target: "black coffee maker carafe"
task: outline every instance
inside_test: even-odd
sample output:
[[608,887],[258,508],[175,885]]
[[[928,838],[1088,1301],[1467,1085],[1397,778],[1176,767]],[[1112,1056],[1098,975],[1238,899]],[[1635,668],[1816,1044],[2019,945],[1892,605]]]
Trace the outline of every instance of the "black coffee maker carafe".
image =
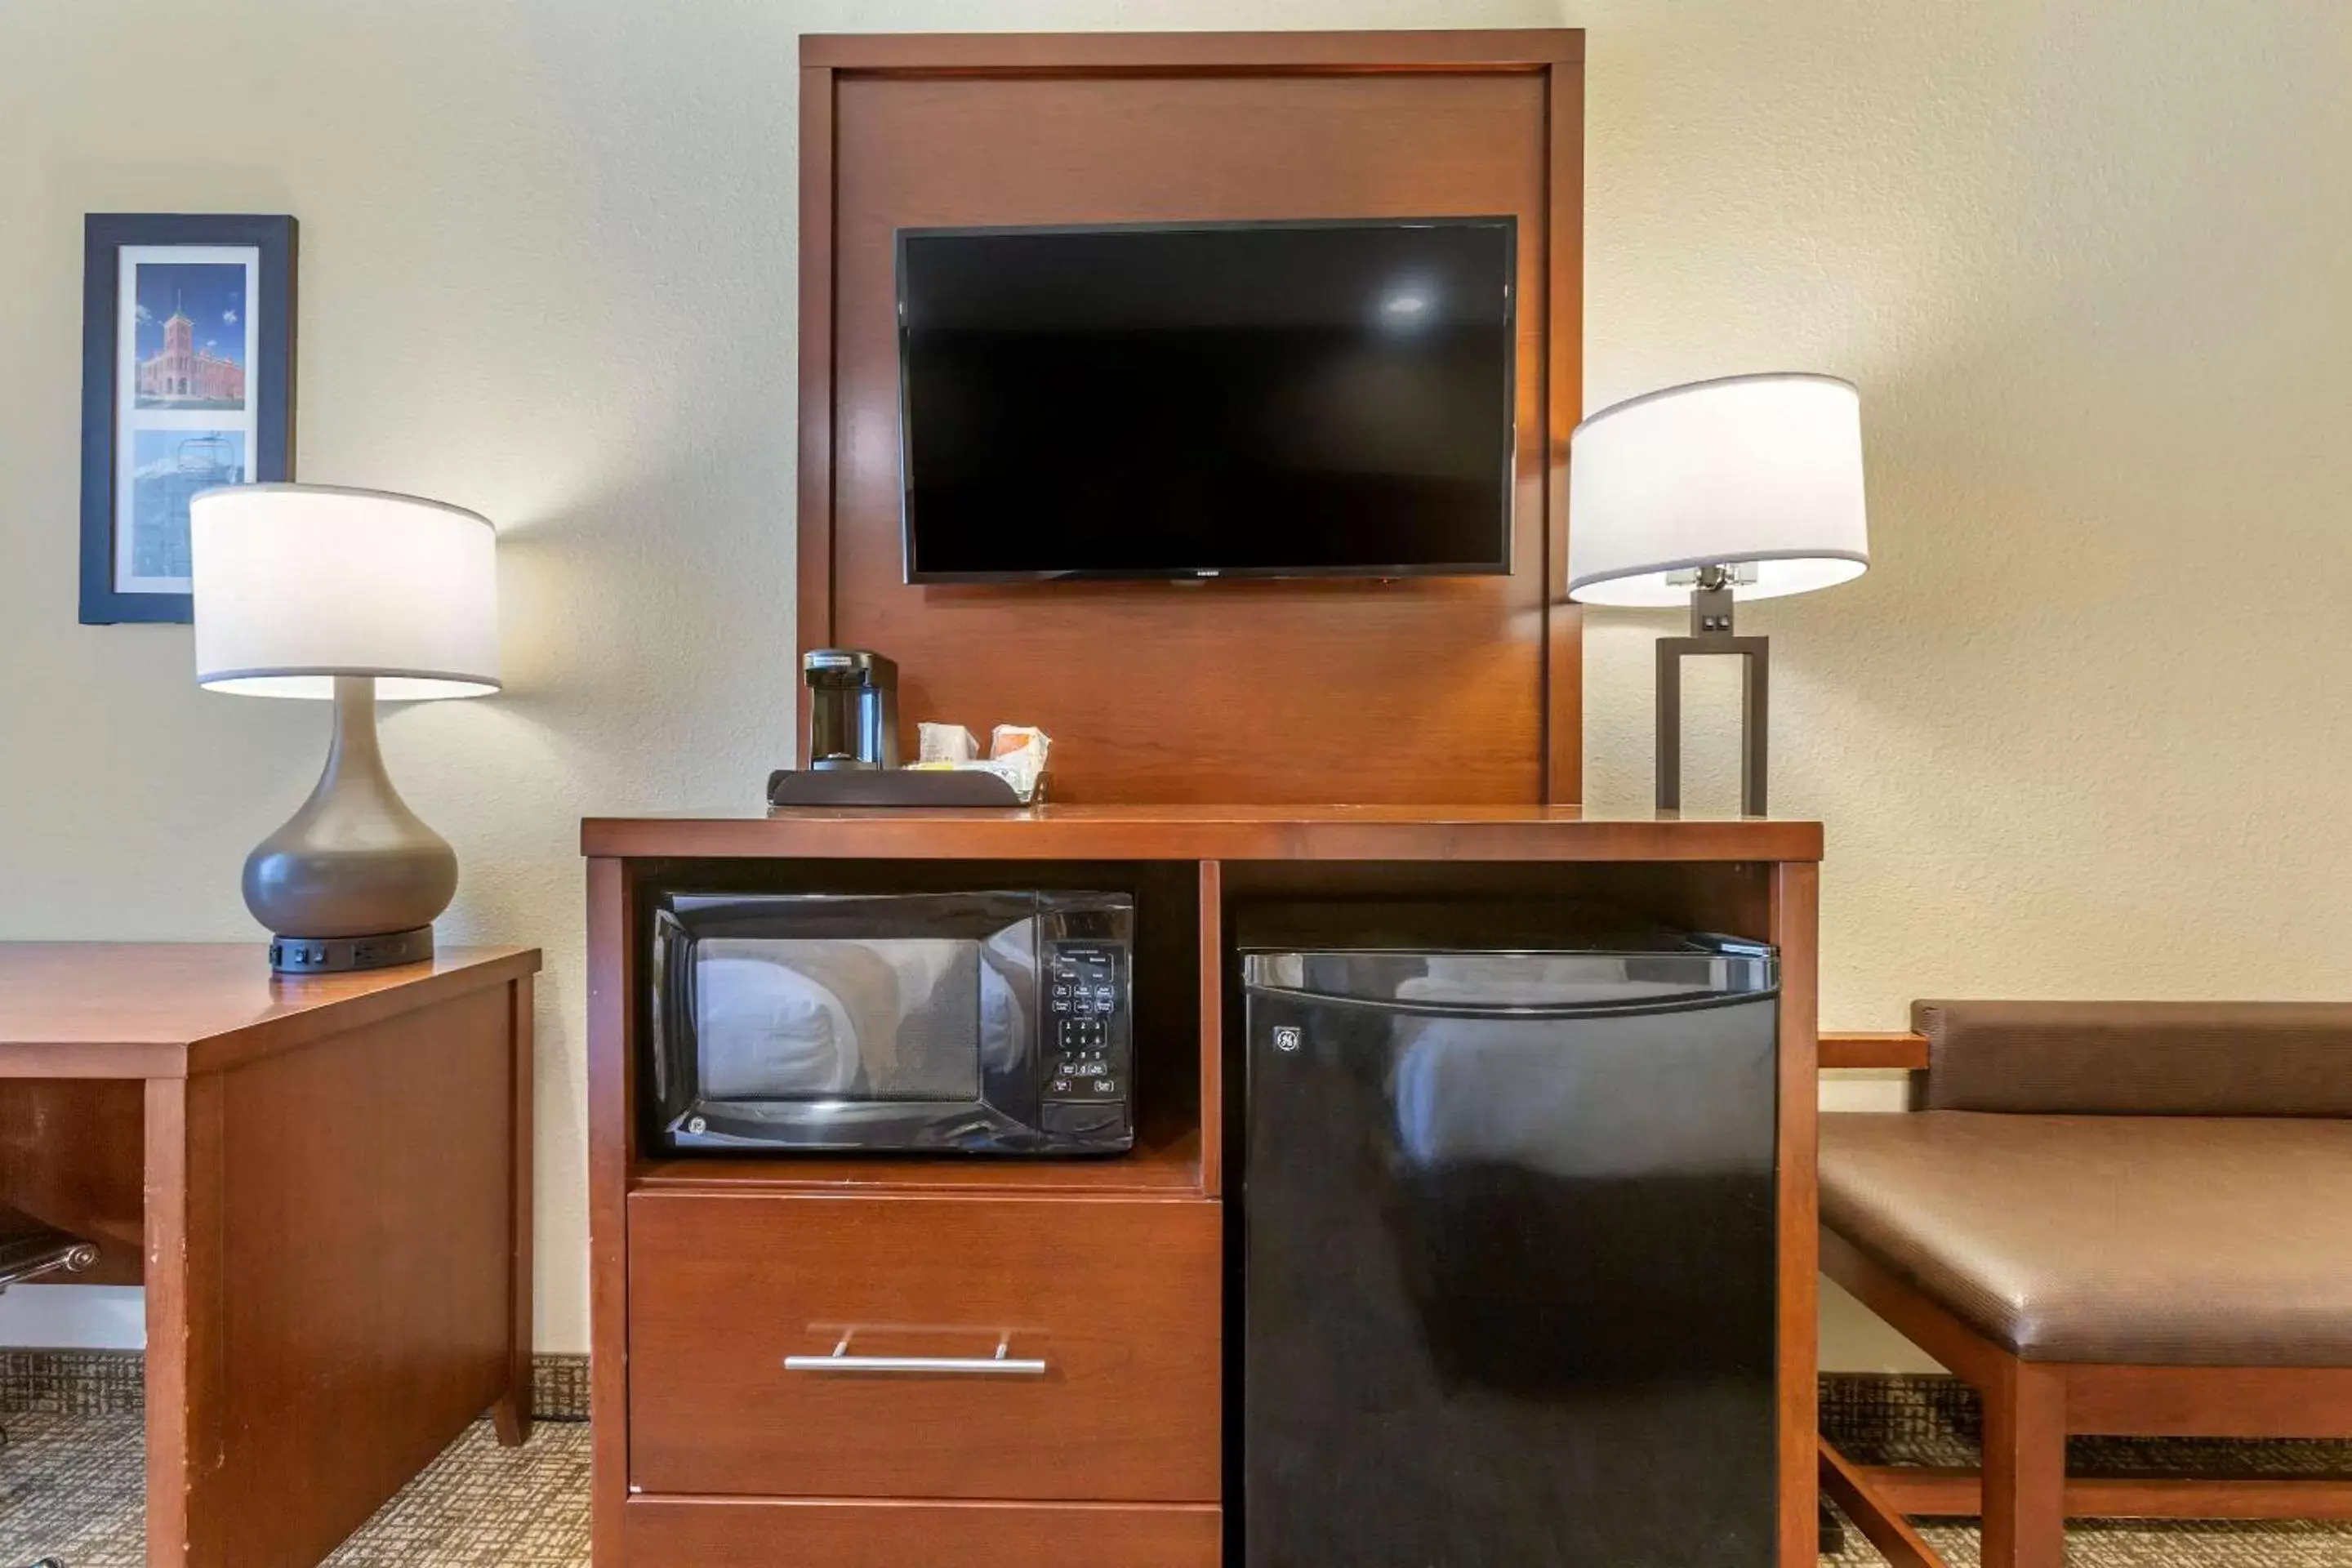
[[803,679],[809,689],[809,751],[805,764],[809,770],[890,770],[899,766],[897,728],[897,669],[894,661],[868,649],[819,648],[803,654]]

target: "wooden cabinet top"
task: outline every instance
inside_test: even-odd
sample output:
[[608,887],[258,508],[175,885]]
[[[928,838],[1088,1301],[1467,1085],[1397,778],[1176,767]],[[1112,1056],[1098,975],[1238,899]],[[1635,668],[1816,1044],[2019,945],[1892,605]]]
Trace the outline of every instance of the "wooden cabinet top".
[[365,972],[307,976],[273,975],[264,943],[0,942],[0,1077],[178,1078],[223,1068],[404,1013],[464,993],[530,975],[541,967],[539,950],[513,947],[443,949],[429,962]]
[[1220,860],[1816,861],[1822,854],[1820,823],[1760,819],[1684,819],[1670,815],[1600,818],[1569,806],[1313,806],[1052,805],[1016,811],[793,808],[767,815],[585,818],[583,824],[583,853],[594,858],[764,858]]

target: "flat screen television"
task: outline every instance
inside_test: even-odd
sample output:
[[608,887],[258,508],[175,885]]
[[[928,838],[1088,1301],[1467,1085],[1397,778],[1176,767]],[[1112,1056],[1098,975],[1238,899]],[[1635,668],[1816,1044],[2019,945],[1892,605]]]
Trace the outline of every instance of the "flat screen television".
[[1072,578],[1492,574],[1509,572],[1514,417],[1514,219],[1476,218],[898,230],[903,510],[906,579],[913,584]]

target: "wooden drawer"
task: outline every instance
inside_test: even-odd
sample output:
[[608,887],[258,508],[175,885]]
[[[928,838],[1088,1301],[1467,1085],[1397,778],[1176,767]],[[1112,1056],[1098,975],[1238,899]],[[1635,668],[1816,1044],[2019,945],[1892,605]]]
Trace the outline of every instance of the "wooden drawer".
[[[631,1485],[641,1492],[810,1498],[1215,1501],[1221,1489],[1221,1210],[1215,1202],[1083,1198],[756,1195],[640,1192],[629,1197]],[[849,1355],[910,1360],[908,1371],[835,1372],[809,1364],[835,1352],[847,1331]]]
[[1008,1568],[1008,1564],[1104,1564],[1118,1568],[1219,1568],[1222,1548],[1221,1511],[1213,1505],[1055,1504],[982,1502],[751,1501],[634,1497],[625,1505],[624,1531],[627,1568]]

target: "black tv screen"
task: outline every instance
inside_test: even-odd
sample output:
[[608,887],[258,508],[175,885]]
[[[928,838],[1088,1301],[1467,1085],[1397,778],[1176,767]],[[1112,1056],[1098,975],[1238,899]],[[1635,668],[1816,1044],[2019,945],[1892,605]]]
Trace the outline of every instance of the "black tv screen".
[[913,583],[1069,577],[1471,574],[1508,573],[1513,435],[1514,220],[1504,218],[900,231],[898,237],[906,570]]

